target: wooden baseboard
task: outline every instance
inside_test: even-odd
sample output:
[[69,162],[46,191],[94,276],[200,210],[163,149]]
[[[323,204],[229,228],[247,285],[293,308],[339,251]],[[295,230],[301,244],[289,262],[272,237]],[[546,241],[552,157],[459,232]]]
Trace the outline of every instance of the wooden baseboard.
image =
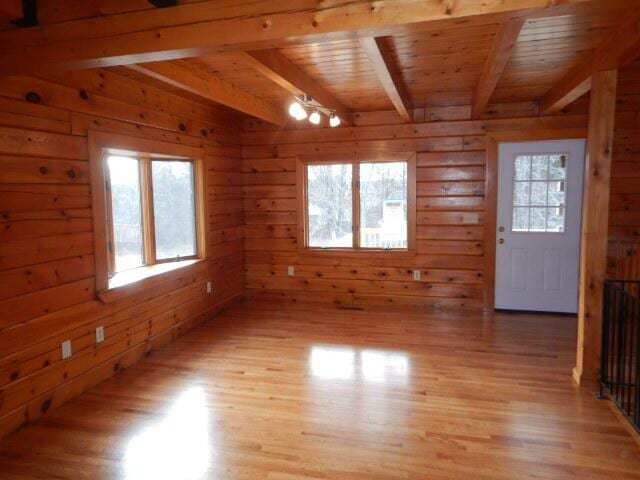
[[189,331],[230,306],[241,301],[242,295],[238,294],[221,301],[197,315],[152,336],[107,361],[100,364],[78,376],[74,377],[24,404],[0,418],[0,439],[25,425],[38,419],[53,409],[62,405],[94,386],[106,380],[121,371],[133,365],[151,353],[172,342]]

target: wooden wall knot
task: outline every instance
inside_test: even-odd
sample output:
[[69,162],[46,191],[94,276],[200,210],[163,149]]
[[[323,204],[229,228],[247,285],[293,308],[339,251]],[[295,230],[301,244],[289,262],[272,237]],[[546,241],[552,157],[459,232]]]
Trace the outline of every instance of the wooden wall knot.
[[30,91],[26,93],[25,98],[26,101],[32,103],[40,103],[41,101],[41,97],[38,93],[33,91]]

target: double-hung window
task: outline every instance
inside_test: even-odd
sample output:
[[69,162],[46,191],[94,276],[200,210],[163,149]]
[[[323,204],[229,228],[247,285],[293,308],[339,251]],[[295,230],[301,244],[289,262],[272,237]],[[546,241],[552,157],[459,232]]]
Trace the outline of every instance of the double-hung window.
[[413,250],[415,239],[415,164],[414,155],[397,157],[390,156],[356,161],[324,160],[300,158],[298,163],[299,201],[299,245],[311,249],[340,249]]
[[143,279],[190,265],[205,256],[203,197],[203,184],[199,149],[141,139],[98,133],[91,133],[94,199],[97,218],[95,222],[96,238],[96,262],[98,291],[109,291]]

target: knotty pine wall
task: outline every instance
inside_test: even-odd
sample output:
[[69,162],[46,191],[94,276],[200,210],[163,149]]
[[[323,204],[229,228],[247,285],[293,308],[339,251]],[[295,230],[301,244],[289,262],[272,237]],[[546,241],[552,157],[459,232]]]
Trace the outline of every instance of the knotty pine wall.
[[[575,108],[577,112],[553,117],[538,117],[536,104],[497,105],[490,108],[488,120],[469,121],[469,107],[447,107],[416,111],[414,124],[402,124],[392,112],[357,114],[354,128],[304,128],[275,131],[257,121],[246,122],[242,142],[245,220],[246,294],[250,297],[284,298],[330,302],[342,306],[396,305],[479,308],[483,306],[484,284],[483,245],[485,214],[485,194],[487,133],[511,130],[538,131],[557,128],[584,129],[587,119],[584,104]],[[357,154],[372,151],[417,151],[417,251],[415,255],[392,253],[347,253],[298,251],[296,243],[296,190],[295,157],[304,154]],[[477,212],[478,224],[463,224],[464,212]],[[295,277],[287,277],[287,265],[295,265]],[[414,270],[422,271],[422,281],[412,280]]]
[[611,191],[610,204],[608,274],[614,279],[640,280],[640,106],[640,63],[638,61],[618,72],[617,100],[616,107],[618,113],[614,129],[614,140],[611,175]]
[[[79,72],[53,80],[24,77],[0,77],[0,436],[33,419],[133,363],[157,347],[170,341],[243,294],[243,224],[239,142],[241,129],[236,117],[104,70]],[[135,296],[104,305],[95,297],[92,224],[86,131],[94,129],[206,147],[209,223],[210,261],[172,281],[166,281]],[[60,343],[71,338],[73,357],[61,361]],[[105,326],[106,341],[95,345],[95,327]],[[206,294],[206,280],[213,280],[213,294]]]

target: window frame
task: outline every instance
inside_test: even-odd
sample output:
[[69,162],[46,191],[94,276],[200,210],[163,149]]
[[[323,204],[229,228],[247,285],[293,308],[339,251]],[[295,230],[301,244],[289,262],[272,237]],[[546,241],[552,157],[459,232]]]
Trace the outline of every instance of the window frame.
[[[416,249],[416,152],[390,152],[388,153],[373,153],[366,155],[304,155],[296,157],[297,237],[297,247],[298,251],[317,252],[356,252],[360,254],[380,253],[389,254],[414,254]],[[369,248],[360,246],[360,163],[392,163],[395,162],[407,162],[407,248]],[[307,166],[323,164],[352,164],[352,228],[353,234],[352,247],[315,247],[309,246],[308,229],[308,191]]]
[[[189,267],[207,259],[207,240],[206,183],[204,179],[204,149],[200,147],[188,146],[161,141],[99,131],[88,131],[88,140],[94,232],[94,249],[96,284],[97,295],[102,301],[107,302],[135,293],[142,289],[168,277],[179,275],[176,271]],[[158,260],[155,253],[155,226],[153,208],[152,159],[186,161],[193,163],[196,255]],[[107,188],[107,157],[110,150],[120,150],[136,152],[139,162],[143,236],[143,256],[145,265],[112,275],[115,264],[115,252],[108,246],[113,243],[112,208],[110,188]],[[112,287],[109,282],[124,273],[130,277],[129,281],[120,279]]]

